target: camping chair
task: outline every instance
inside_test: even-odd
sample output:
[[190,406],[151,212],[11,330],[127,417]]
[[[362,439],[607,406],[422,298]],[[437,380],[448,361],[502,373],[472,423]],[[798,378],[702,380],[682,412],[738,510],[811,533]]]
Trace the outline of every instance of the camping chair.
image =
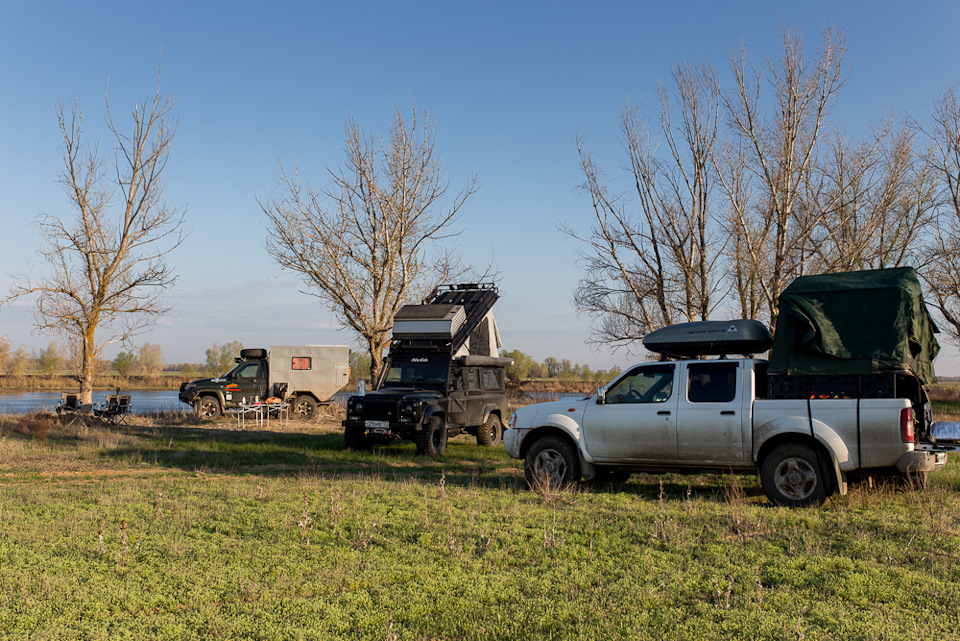
[[55,411],[62,422],[66,421],[67,427],[78,421],[83,422],[81,413],[82,409],[79,403],[79,394],[62,392],[60,403],[56,406]]
[[94,415],[114,425],[125,424],[127,414],[130,408],[131,398],[130,394],[119,394],[119,388],[116,394],[108,394],[105,403],[99,408],[93,409]]

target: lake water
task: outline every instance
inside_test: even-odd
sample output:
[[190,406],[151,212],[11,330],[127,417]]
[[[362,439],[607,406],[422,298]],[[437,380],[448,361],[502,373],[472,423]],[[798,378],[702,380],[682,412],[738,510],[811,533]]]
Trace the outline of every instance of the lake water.
[[[0,413],[20,414],[45,410],[53,411],[60,401],[60,393],[55,391],[33,392],[8,392],[0,391]],[[131,395],[131,412],[135,414],[153,414],[158,412],[179,411],[189,411],[191,407],[179,401],[177,390],[154,391],[120,390]],[[534,393],[530,395],[535,402],[571,397],[582,397],[584,394],[550,393]],[[356,392],[352,387],[336,393],[334,400],[344,403],[349,396]],[[107,394],[113,391],[94,391],[93,398],[94,404],[105,402]]]
[[[45,410],[52,411],[59,404],[61,397],[59,392],[52,391],[36,392],[6,392],[0,391],[0,413],[26,413]],[[178,391],[174,390],[158,391],[120,391],[131,396],[131,412],[138,414],[150,414],[163,411],[185,411],[191,409],[186,405],[180,402],[178,398]],[[93,398],[94,404],[105,402],[108,391],[94,391]]]

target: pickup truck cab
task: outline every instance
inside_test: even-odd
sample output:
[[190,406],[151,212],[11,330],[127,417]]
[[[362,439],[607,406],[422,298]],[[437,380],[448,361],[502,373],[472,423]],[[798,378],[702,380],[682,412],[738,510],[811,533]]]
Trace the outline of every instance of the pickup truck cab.
[[532,484],[541,480],[562,484],[613,476],[623,478],[633,472],[758,472],[765,495],[775,504],[791,506],[819,505],[835,492],[847,493],[847,476],[858,473],[904,475],[929,472],[945,467],[946,453],[919,449],[918,435],[929,416],[909,398],[767,398],[767,364],[766,360],[721,358],[654,362],[636,365],[591,397],[530,405],[516,410],[504,435],[504,448],[511,457],[524,459],[526,479]]

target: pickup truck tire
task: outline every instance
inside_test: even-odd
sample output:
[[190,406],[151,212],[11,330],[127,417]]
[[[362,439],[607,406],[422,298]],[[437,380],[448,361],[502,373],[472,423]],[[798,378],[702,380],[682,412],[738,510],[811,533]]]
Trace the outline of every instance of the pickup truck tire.
[[577,454],[569,442],[560,437],[548,436],[539,439],[533,443],[527,452],[524,466],[526,482],[532,487],[542,487],[547,486],[560,487],[570,485],[579,481],[581,476],[579,461]]
[[478,429],[476,439],[478,446],[495,447],[500,445],[502,440],[503,427],[499,417],[495,414],[490,414],[485,422]]
[[433,457],[443,453],[447,444],[447,433],[444,424],[443,418],[439,416],[432,416],[419,432],[416,433],[416,450],[418,455]]
[[315,418],[317,414],[317,403],[312,397],[305,395],[297,395],[293,402],[293,412],[296,417],[305,420],[311,420]]
[[362,451],[370,449],[370,444],[367,438],[365,431],[362,427],[345,427],[344,436],[345,445],[348,450]]
[[199,419],[212,419],[221,416],[221,410],[219,402],[215,396],[205,395],[194,400],[193,404],[195,416]]
[[825,501],[829,494],[826,475],[820,459],[815,450],[806,445],[798,443],[788,443],[776,447],[766,456],[761,465],[760,472],[761,485],[766,496],[776,505],[791,507],[819,506]]

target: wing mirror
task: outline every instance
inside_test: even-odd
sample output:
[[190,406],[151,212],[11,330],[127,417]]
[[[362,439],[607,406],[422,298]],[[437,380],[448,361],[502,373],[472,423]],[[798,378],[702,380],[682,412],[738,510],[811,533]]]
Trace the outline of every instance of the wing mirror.
[[606,404],[605,393],[605,389],[602,387],[598,387],[597,392],[597,404]]

